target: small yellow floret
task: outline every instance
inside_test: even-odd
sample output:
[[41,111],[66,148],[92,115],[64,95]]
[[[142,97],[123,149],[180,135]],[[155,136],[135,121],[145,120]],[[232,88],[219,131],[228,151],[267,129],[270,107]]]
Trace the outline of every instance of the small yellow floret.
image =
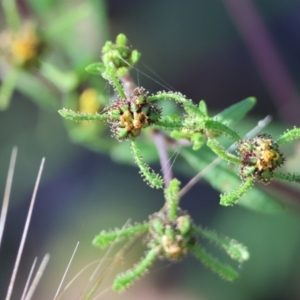
[[273,167],[273,162],[277,160],[280,156],[278,152],[271,150],[269,150],[265,149],[262,153],[256,164],[256,166],[258,169],[259,170],[265,169],[269,169]]

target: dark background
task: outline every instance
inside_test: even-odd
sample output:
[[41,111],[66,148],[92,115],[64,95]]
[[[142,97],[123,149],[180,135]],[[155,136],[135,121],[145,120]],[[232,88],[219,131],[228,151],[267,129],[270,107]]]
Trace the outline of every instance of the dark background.
[[[300,124],[300,101],[294,92],[298,90],[300,79],[300,5],[299,1],[249,1],[179,1],[121,1],[112,0],[107,2],[89,1],[97,7],[87,19],[83,32],[74,28],[74,39],[78,44],[71,44],[69,49],[79,47],[83,57],[92,53],[95,61],[99,59],[104,40],[108,37],[113,40],[120,31],[127,35],[132,46],[142,53],[141,61],[132,73],[141,85],[153,92],[171,87],[196,101],[205,98],[210,109],[217,112],[238,101],[250,96],[257,96],[258,102],[251,115],[241,126],[241,130],[249,130],[258,120],[271,113],[275,121],[268,128],[269,132],[281,133],[285,128]],[[88,263],[103,256],[103,252],[91,247],[91,239],[101,230],[122,227],[128,219],[139,222],[147,219],[148,215],[160,209],[163,202],[163,192],[150,189],[141,179],[135,166],[118,164],[112,161],[107,153],[97,153],[70,141],[63,121],[55,110],[45,109],[17,91],[13,95],[10,108],[0,114],[0,191],[4,191],[5,182],[12,146],[18,146],[18,155],[7,222],[0,251],[0,298],[5,294],[11,273],[41,157],[45,157],[46,161],[15,290],[18,298],[34,257],[50,252],[51,258],[34,299],[52,299],[77,241],[80,245],[68,276],[69,280]],[[185,209],[190,210],[195,222],[241,241],[248,246],[251,254],[250,261],[239,267],[242,277],[235,283],[224,282],[191,257],[177,264],[157,263],[149,274],[127,292],[119,296],[112,292],[105,295],[103,299],[263,299],[300,299],[299,282],[300,219],[296,209],[289,209],[281,214],[271,215],[254,212],[241,207],[223,208],[218,205],[218,193],[210,188],[204,181],[183,197],[182,205]],[[72,11],[81,1],[21,1],[19,5],[27,7],[27,13],[44,24],[55,22],[55,16]],[[248,20],[253,17],[252,11],[242,8],[249,2],[255,5],[255,10],[267,33],[267,39],[260,39],[262,32],[256,30],[256,25],[246,27],[253,40],[247,41],[239,23],[229,13],[231,3],[243,20]],[[143,250],[136,248],[112,271],[112,275],[133,265],[139,258]],[[290,164],[294,171],[300,171],[299,146],[295,143],[286,151],[294,158]],[[77,299],[89,275],[84,275],[64,299]],[[92,15],[103,15],[101,20],[103,27],[96,27]],[[177,176],[184,182],[192,177],[178,172]],[[113,280],[109,277],[100,289],[110,285]],[[75,62],[69,59],[69,68],[73,67]],[[2,28],[6,27],[1,16]],[[59,46],[52,45],[56,51]],[[100,9],[98,3],[104,4]]]

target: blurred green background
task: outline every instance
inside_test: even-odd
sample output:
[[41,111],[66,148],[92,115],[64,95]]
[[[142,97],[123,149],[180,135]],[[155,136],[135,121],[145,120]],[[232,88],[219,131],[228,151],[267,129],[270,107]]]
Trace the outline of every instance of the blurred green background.
[[[64,74],[77,77],[85,85],[92,85],[105,95],[109,95],[109,88],[102,79],[84,73],[84,66],[100,59],[102,45],[107,39],[114,40],[117,33],[124,32],[133,47],[143,53],[140,62],[132,74],[138,83],[153,92],[171,87],[196,101],[205,98],[210,109],[217,112],[238,101],[250,96],[257,96],[258,102],[250,117],[239,125],[239,131],[246,132],[260,119],[270,114],[275,118],[267,130],[276,134],[293,125],[300,125],[300,103],[295,91],[299,88],[300,76],[299,42],[300,4],[297,0],[237,1],[169,1],[119,1],[24,0],[17,2],[23,18],[34,20],[45,39],[47,48],[42,60],[52,64]],[[116,163],[105,146],[101,150],[101,143],[87,147],[70,139],[71,127],[58,115],[57,110],[69,103],[80,89],[69,90],[62,85],[58,89],[44,79],[38,69],[29,75],[21,75],[8,110],[0,112],[0,192],[4,190],[10,155],[13,146],[19,147],[7,223],[0,251],[0,299],[4,298],[11,273],[40,161],[43,156],[46,161],[15,290],[15,299],[19,298],[34,257],[50,252],[51,258],[34,299],[52,299],[77,241],[81,243],[67,277],[67,281],[90,262],[103,256],[104,252],[92,247],[90,242],[99,231],[122,227],[128,219],[141,222],[163,205],[163,191],[153,190],[144,183],[134,165]],[[129,290],[120,296],[111,291],[99,299],[256,299],[300,299],[300,279],[299,262],[300,244],[299,191],[287,190],[294,196],[287,210],[275,216],[254,212],[238,206],[227,208],[218,205],[219,193],[201,181],[182,200],[183,208],[189,210],[195,222],[237,239],[249,247],[251,260],[239,268],[242,277],[235,283],[226,283],[190,257],[177,264],[165,262],[155,264],[151,272]],[[112,271],[99,290],[103,290],[112,283],[112,276],[138,261],[143,249],[136,246]],[[273,43],[268,44],[256,30],[256,23],[244,30],[240,20],[256,20],[250,10],[244,9],[249,3],[255,5],[255,11]],[[291,156],[288,165],[290,171],[300,171],[300,144],[295,143],[285,150]],[[83,274],[63,299],[77,299],[89,278]],[[176,174],[184,184],[193,176],[194,171],[180,172],[177,167]],[[262,66],[259,61],[278,62],[272,51],[278,54],[280,65]],[[282,71],[281,63],[284,67],[282,81],[273,76],[275,71]],[[2,13],[0,19],[1,30],[7,27]],[[5,78],[7,66],[1,66],[1,79]],[[259,47],[265,51],[256,52]]]

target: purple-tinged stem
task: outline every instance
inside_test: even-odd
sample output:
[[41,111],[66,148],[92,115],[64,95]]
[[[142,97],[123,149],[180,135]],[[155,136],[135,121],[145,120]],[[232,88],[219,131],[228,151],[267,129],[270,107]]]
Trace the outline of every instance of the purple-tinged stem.
[[158,153],[160,161],[161,169],[163,176],[166,188],[168,187],[173,177],[172,170],[172,166],[171,166],[169,157],[167,151],[167,143],[165,135],[160,131],[156,130],[154,130],[152,134],[154,143],[155,143]]

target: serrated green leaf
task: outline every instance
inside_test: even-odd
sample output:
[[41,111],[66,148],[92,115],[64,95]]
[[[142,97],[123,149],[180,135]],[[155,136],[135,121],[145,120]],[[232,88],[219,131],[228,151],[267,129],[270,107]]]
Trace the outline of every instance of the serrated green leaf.
[[97,62],[93,63],[87,66],[85,69],[88,73],[96,75],[100,75],[101,73],[105,71],[105,67],[103,63],[101,62]]
[[278,138],[276,142],[280,145],[282,145],[300,138],[300,128],[294,127],[293,129],[287,130]]
[[143,158],[137,145],[133,139],[131,142],[131,148],[134,159],[136,163],[139,167],[140,169],[140,173],[144,179],[151,187],[156,188],[163,188],[164,181],[161,175],[160,175],[150,168],[148,164],[143,161]]
[[248,192],[249,190],[253,185],[255,180],[253,177],[249,177],[244,181],[241,182],[240,186],[228,193],[223,194],[221,195],[220,204],[226,206],[231,206],[239,202],[240,198]]
[[216,232],[206,229],[202,228],[200,226],[192,228],[194,231],[212,242],[217,246],[221,248],[226,251],[226,252],[232,259],[240,262],[241,263],[249,259],[250,255],[247,249],[244,245],[233,239],[221,235],[216,233]]
[[112,231],[103,231],[93,239],[92,243],[93,245],[98,247],[103,248],[116,241],[121,241],[123,238],[130,237],[137,234],[142,233],[147,230],[149,229],[149,224],[145,223],[146,224],[141,224],[132,226],[128,226],[127,228],[116,229]]
[[241,119],[252,109],[256,102],[256,98],[252,97],[249,97],[227,108],[218,114],[213,117],[213,119],[218,121],[222,123],[226,123],[227,126],[231,126],[230,125],[235,123]]
[[76,112],[70,109],[63,108],[63,109],[58,110],[58,113],[64,118],[68,120],[79,122],[82,121],[101,121],[106,122],[107,120],[107,116],[103,114],[97,114],[99,113],[92,114],[88,113]]
[[[205,172],[204,177],[213,187],[223,193],[227,193],[237,188],[241,183],[241,181],[237,174],[237,168],[230,169],[229,165],[225,162],[221,162]],[[243,195],[238,203],[243,206],[250,209],[266,213],[277,213],[283,210],[283,206],[272,197],[267,194],[261,190],[257,188],[253,187],[244,195]],[[216,158],[214,154],[207,148],[203,148],[199,151],[195,152],[190,149],[186,148],[182,148],[180,152],[189,164],[193,168],[197,171],[200,171],[206,167]]]
[[239,276],[238,272],[231,267],[231,266],[224,264],[220,262],[215,258],[211,255],[207,253],[204,249],[199,247],[196,245],[189,245],[189,249],[195,256],[197,258],[207,267],[212,271],[216,273],[222,278],[228,281],[232,281],[236,280]]
[[125,272],[118,275],[114,281],[113,285],[113,289],[118,292],[121,292],[125,290],[130,287],[133,283],[146,273],[157,257],[158,256],[158,252],[156,248],[154,248],[149,251],[146,254],[139,263],[138,263],[131,269]]

